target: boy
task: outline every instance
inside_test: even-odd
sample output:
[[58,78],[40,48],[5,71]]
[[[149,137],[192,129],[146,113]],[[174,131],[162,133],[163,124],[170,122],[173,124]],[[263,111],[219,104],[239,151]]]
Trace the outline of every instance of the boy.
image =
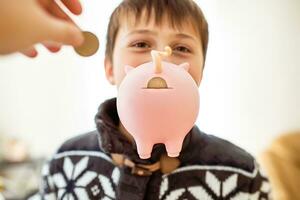
[[[269,183],[261,174],[254,158],[243,150],[226,141],[202,132],[195,126],[190,130],[184,141],[179,158],[170,158],[165,155],[166,151],[163,145],[155,145],[150,159],[143,160],[138,157],[135,144],[133,139],[120,122],[116,108],[116,98],[105,101],[100,107],[95,119],[98,130],[71,139],[64,143],[49,163],[44,169],[44,185],[40,192],[45,199],[97,199],[148,200],[219,199],[269,199]],[[108,29],[105,64],[106,77],[111,84],[115,84],[118,88],[125,75],[124,66],[128,65],[136,67],[151,60],[150,50],[163,50],[165,46],[170,46],[174,53],[164,60],[177,64],[188,62],[190,66],[189,72],[199,87],[201,82],[208,40],[208,25],[199,7],[191,0],[124,0],[116,9],[111,16]]]

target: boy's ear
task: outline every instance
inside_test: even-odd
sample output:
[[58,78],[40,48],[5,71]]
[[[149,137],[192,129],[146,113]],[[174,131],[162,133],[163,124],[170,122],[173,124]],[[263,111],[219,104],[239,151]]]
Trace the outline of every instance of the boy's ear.
[[114,77],[113,68],[112,61],[106,57],[105,58],[104,63],[105,73],[107,80],[113,85],[115,85],[115,81]]
[[180,67],[184,69],[184,70],[188,72],[190,67],[190,64],[186,62],[187,63],[183,63],[179,65]]
[[129,65],[125,65],[124,71],[125,69],[125,74],[127,74],[133,69],[135,68]]

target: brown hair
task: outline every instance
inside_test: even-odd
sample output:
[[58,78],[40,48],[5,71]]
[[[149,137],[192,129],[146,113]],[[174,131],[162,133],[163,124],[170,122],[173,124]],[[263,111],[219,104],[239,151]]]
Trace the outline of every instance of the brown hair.
[[107,34],[106,52],[105,53],[106,57],[112,61],[112,56],[115,44],[116,37],[121,23],[121,18],[131,15],[135,16],[135,23],[139,23],[144,10],[146,9],[146,22],[148,23],[153,12],[155,15],[155,23],[159,26],[162,22],[163,18],[165,14],[171,26],[174,28],[180,29],[185,22],[191,22],[193,26],[198,33],[202,44],[202,49],[204,60],[206,56],[208,41],[208,25],[206,20],[201,10],[197,4],[192,0],[123,0],[120,4],[114,11],[111,16],[108,27]]

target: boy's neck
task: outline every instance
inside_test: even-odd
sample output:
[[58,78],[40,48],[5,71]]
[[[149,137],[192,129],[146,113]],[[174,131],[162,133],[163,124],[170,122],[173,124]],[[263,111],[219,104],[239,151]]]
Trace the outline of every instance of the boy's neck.
[[119,128],[118,126],[120,133],[121,131],[121,134],[125,136],[128,140],[130,142],[133,144],[134,144],[134,139],[131,134],[127,131],[121,122],[120,120],[119,124]]

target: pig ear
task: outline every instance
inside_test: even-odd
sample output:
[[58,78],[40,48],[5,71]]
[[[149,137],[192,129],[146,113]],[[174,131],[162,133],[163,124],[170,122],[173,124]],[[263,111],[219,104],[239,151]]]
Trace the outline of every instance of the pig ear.
[[125,65],[125,69],[124,67],[126,75],[128,73],[133,69],[135,68],[129,65]]
[[190,64],[188,63],[183,63],[179,65],[179,66],[188,72],[190,67]]

